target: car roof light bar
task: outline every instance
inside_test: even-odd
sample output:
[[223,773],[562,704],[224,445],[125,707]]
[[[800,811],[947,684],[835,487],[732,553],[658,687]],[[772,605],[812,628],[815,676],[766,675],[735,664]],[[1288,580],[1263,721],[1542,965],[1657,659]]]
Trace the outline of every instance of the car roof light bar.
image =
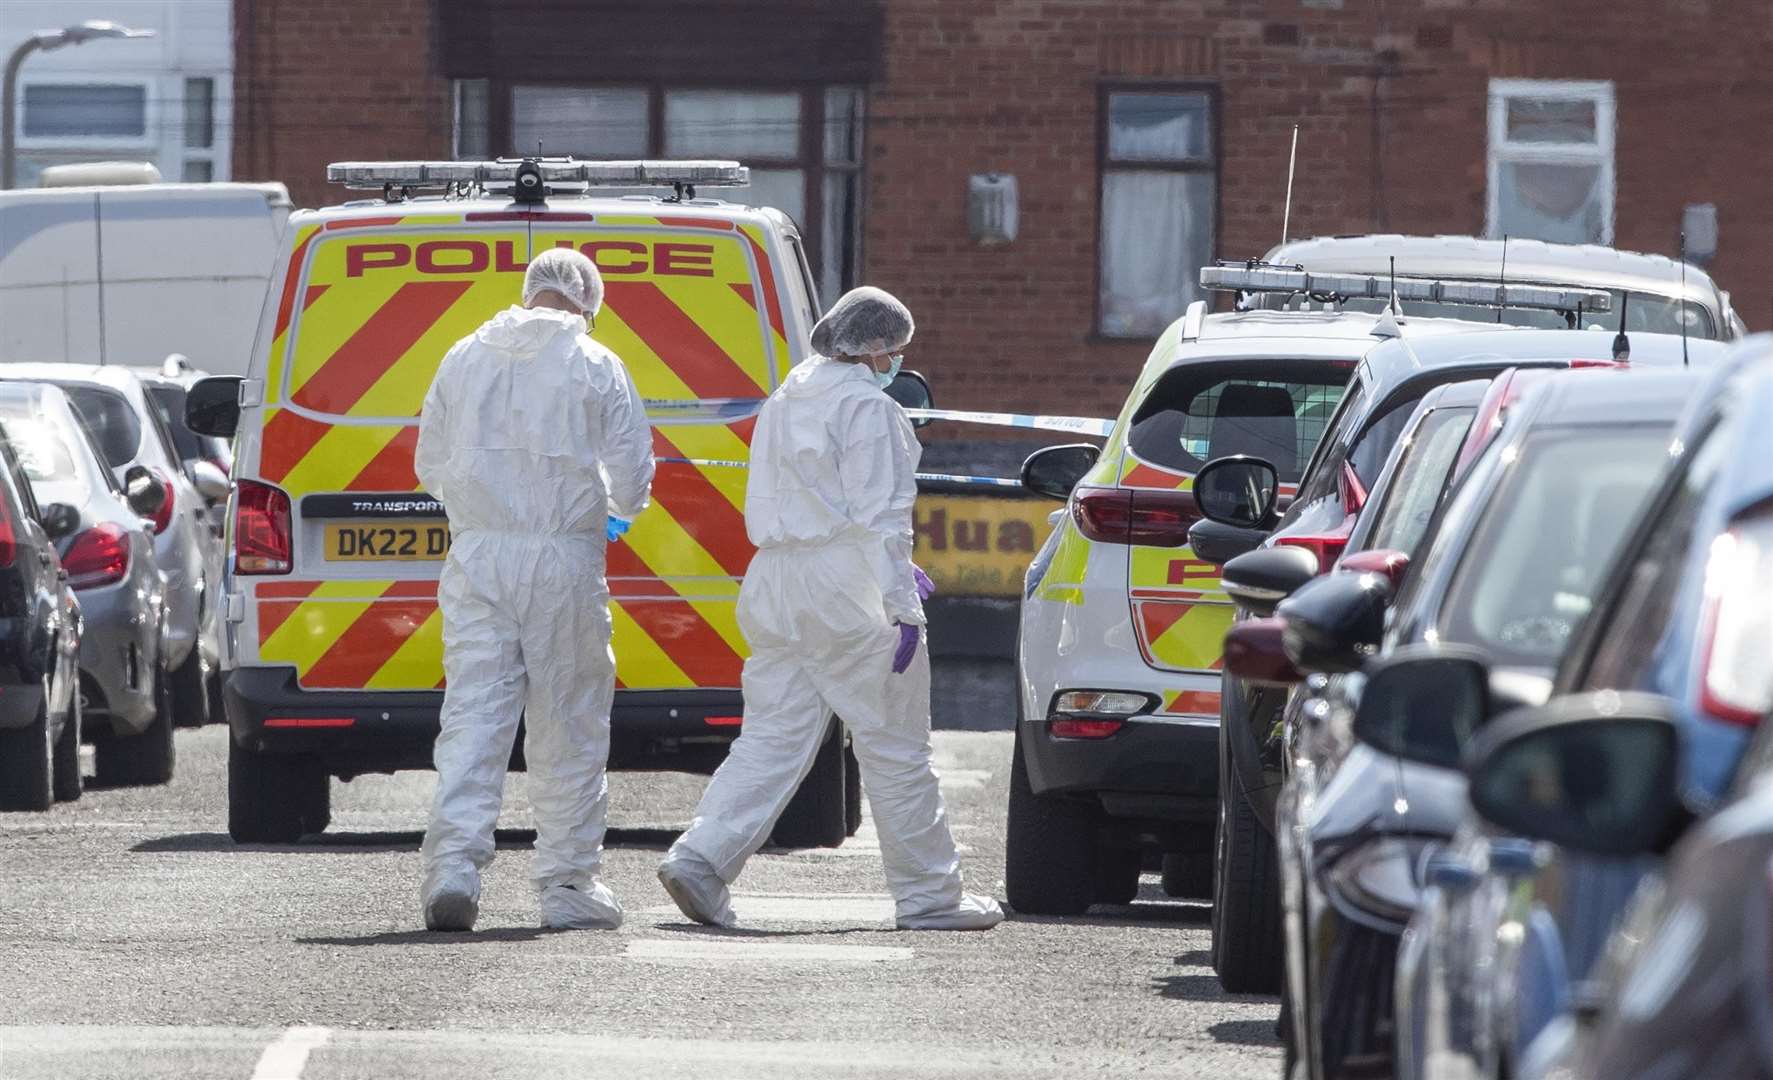
[[1200,270],[1200,286],[1209,290],[1303,295],[1340,302],[1355,299],[1388,300],[1395,294],[1401,302],[1430,302],[1496,308],[1542,309],[1563,312],[1610,312],[1613,298],[1608,290],[1558,285],[1510,284],[1399,276],[1323,273],[1311,273],[1299,267],[1239,264],[1206,266]]
[[[736,187],[750,184],[749,169],[733,160],[656,160],[582,161],[571,158],[531,158],[544,183],[604,187]],[[403,161],[331,163],[327,169],[327,180],[353,190],[442,189],[464,185],[485,188],[515,185],[518,170],[526,164],[523,159],[500,159],[491,161]]]

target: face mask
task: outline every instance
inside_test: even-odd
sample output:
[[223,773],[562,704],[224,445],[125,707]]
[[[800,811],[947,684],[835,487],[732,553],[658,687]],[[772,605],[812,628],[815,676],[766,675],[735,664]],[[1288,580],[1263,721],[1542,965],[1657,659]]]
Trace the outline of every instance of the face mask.
[[903,360],[903,354],[892,354],[889,358],[890,365],[887,372],[875,372],[876,381],[881,388],[885,389],[893,382],[900,370]]

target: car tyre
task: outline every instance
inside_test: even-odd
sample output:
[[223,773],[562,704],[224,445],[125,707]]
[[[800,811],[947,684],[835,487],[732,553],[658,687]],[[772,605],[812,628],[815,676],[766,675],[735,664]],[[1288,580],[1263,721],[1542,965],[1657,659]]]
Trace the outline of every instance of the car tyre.
[[1212,899],[1214,883],[1214,857],[1211,850],[1166,853],[1162,860],[1162,887],[1165,895],[1172,898],[1206,900]]
[[260,753],[242,748],[230,739],[228,767],[229,808],[228,813],[229,835],[238,843],[293,843],[308,834],[323,832],[330,823],[330,774],[319,760],[301,755]]
[[1097,870],[1094,902],[1118,905],[1129,905],[1137,898],[1140,887],[1140,878],[1143,867],[1143,851],[1138,847],[1116,847],[1102,846],[1097,853]]
[[772,829],[771,840],[776,846],[791,848],[836,847],[841,845],[847,835],[845,731],[840,720],[833,718],[811,768]]
[[1006,837],[1006,896],[1014,910],[1026,914],[1068,916],[1084,914],[1095,898],[1097,887],[1096,837],[1099,818],[1094,808],[1084,802],[1036,796],[1028,778],[1022,741],[1023,731],[1017,730],[1012,761]]
[[846,836],[853,837],[860,829],[863,818],[863,795],[860,767],[852,745],[845,749],[845,826]]
[[1277,855],[1273,839],[1256,818],[1229,763],[1227,746],[1221,737],[1219,759],[1219,815],[1215,833],[1213,907],[1211,921],[1211,961],[1224,990],[1231,993],[1275,994],[1281,990],[1283,967]]
[[77,686],[71,694],[68,712],[61,735],[54,748],[52,784],[54,799],[59,802],[70,802],[78,800],[83,795],[84,785],[80,756],[83,733],[83,708],[80,691]]
[[25,727],[0,731],[0,810],[38,812],[49,810],[54,800],[52,780],[55,752],[50,736],[47,680],[45,680],[43,700],[32,720]]
[[202,726],[208,722],[210,699],[200,646],[194,645],[184,663],[171,674],[171,693],[175,722],[178,727],[193,728]]
[[174,735],[174,706],[170,674],[160,664],[155,671],[155,711],[148,728],[139,734],[123,736],[113,734],[95,744],[95,777],[104,786],[141,786],[165,784],[173,778],[176,754]]

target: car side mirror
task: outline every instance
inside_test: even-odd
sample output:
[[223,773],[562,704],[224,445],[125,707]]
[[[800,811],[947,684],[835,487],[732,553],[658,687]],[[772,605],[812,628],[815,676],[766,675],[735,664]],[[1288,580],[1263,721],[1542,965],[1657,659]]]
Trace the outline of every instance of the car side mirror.
[[197,381],[187,392],[185,406],[185,425],[196,434],[232,439],[238,426],[240,408],[239,404],[240,390],[243,380],[235,376],[214,376]]
[[1100,456],[1100,448],[1093,444],[1069,444],[1043,448],[1030,455],[1024,462],[1021,473],[1021,482],[1026,489],[1036,494],[1062,500],[1069,499],[1072,489],[1096,463]]
[[134,465],[127,470],[124,477],[125,501],[132,511],[142,517],[151,517],[162,508],[168,495],[165,484],[150,470],[144,466]]
[[1234,455],[1209,461],[1195,477],[1192,488],[1195,500],[1203,517],[1222,524],[1244,528],[1257,528],[1269,522],[1274,512],[1279,489],[1278,472],[1274,465],[1262,459],[1246,455]]
[[193,484],[204,499],[212,503],[226,498],[230,490],[230,482],[226,474],[215,464],[204,460],[197,460],[189,463],[188,470]]
[[1384,633],[1385,614],[1394,593],[1389,580],[1378,574],[1335,572],[1308,580],[1277,607],[1277,614],[1284,623],[1283,643],[1289,660],[1302,672],[1334,674],[1358,671],[1377,653]]
[[1258,616],[1272,616],[1277,605],[1317,574],[1317,560],[1311,552],[1297,547],[1281,546],[1248,552],[1231,559],[1221,567],[1221,588],[1241,607]]
[[60,540],[76,531],[80,523],[80,515],[76,508],[68,504],[57,502],[43,506],[40,510],[40,520],[47,536],[52,540]]
[[1458,768],[1466,741],[1486,722],[1490,713],[1489,672],[1480,652],[1433,645],[1414,645],[1400,648],[1370,668],[1355,715],[1352,732],[1359,741],[1385,754],[1413,762],[1449,769]]
[[[929,409],[933,407],[933,395],[926,378],[916,371],[901,369],[886,389],[887,395],[906,409]],[[925,427],[933,421],[927,417],[912,418],[913,427]]]
[[1518,710],[1501,717],[1473,740],[1466,762],[1470,802],[1479,815],[1509,833],[1597,855],[1625,857],[1665,850],[1687,817],[1678,789],[1679,733],[1673,704],[1658,695],[1604,691],[1561,697],[1538,709]]
[[1270,534],[1267,530],[1240,527],[1225,524],[1202,517],[1191,525],[1188,532],[1189,547],[1199,559],[1222,567],[1233,559],[1258,549]]
[[1278,617],[1241,619],[1226,633],[1223,644],[1224,671],[1253,685],[1272,686],[1288,686],[1302,682],[1305,678],[1288,657],[1283,644],[1284,623]]

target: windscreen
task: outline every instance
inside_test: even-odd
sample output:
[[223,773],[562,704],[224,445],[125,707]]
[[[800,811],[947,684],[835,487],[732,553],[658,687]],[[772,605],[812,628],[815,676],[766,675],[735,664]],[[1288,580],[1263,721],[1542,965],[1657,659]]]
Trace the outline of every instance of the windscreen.
[[1322,362],[1256,361],[1237,365],[1183,365],[1171,370],[1158,381],[1135,415],[1129,434],[1129,447],[1137,457],[1153,465],[1192,474],[1212,459],[1239,454],[1262,458],[1274,464],[1282,483],[1296,483],[1327,425],[1352,370]]
[[1644,424],[1634,429],[1622,426],[1549,429],[1527,437],[1508,476],[1486,502],[1484,512],[1464,551],[1443,609],[1442,638],[1486,647],[1499,664],[1554,665],[1591,605],[1593,588],[1640,509],[1666,457],[1669,434],[1664,424]]
[[106,464],[112,468],[121,468],[133,462],[140,447],[142,432],[140,421],[127,399],[115,391],[96,386],[81,384],[59,384],[71,400],[81,420],[93,434]]
[[61,429],[54,421],[20,403],[0,406],[0,421],[39,505],[60,502],[78,506],[87,500],[87,481],[69,438],[75,434]]
[[206,457],[200,437],[186,427],[182,421],[186,392],[183,387],[169,384],[145,384],[144,388],[166,428],[170,436],[179,459],[188,462]]
[[1367,546],[1371,549],[1388,549],[1413,554],[1421,541],[1436,510],[1460,448],[1474,418],[1475,408],[1451,407],[1436,410],[1425,417],[1403,449]]

